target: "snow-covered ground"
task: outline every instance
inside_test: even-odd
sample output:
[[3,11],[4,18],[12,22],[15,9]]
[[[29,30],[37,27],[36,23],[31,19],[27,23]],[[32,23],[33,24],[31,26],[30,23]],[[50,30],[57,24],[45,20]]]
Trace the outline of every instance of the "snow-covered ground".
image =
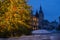
[[35,30],[31,32],[33,33],[31,34],[38,33],[52,33],[50,31],[44,30]]
[[11,38],[0,38],[0,40],[60,40],[60,33],[59,33],[55,30],[51,31],[43,30],[34,30],[36,31],[32,31],[32,34],[34,35],[24,36]]
[[24,36],[11,38],[0,38],[0,40],[60,40],[60,33],[56,33],[54,34],[55,33],[51,34],[47,35],[48,34],[44,35],[34,35]]

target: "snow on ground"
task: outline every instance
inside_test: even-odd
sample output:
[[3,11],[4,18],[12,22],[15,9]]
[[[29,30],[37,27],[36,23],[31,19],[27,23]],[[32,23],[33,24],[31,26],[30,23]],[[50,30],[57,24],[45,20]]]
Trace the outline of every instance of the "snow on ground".
[[46,30],[36,30],[31,32],[34,34],[35,33],[52,33]]
[[58,34],[54,35],[34,35],[24,36],[11,38],[5,38],[7,39],[0,38],[0,40],[60,40],[60,34],[56,35]]
[[[44,30],[36,30],[31,32],[35,35],[24,36],[11,38],[0,38],[0,40],[60,40],[60,33],[56,33],[54,30],[52,33],[50,31]],[[38,33],[40,34],[35,34]]]

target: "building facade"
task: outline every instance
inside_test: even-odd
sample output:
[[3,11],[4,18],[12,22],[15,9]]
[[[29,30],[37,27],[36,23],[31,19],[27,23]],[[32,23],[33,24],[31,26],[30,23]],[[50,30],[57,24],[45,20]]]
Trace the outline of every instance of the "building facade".
[[42,10],[42,7],[40,5],[39,17],[39,25],[38,26],[40,30],[43,26],[44,14]]
[[56,21],[49,22],[49,21],[44,19],[44,13],[42,9],[42,6],[40,6],[40,10],[35,12],[37,13],[36,14],[32,16],[32,24],[33,30],[44,29],[50,29],[50,30],[55,29],[59,26],[57,25],[60,24],[60,16],[59,19],[59,23]]
[[38,11],[40,12],[36,11],[36,14],[32,16],[32,20],[33,18],[32,22],[33,30],[35,30],[40,29],[43,25],[44,16],[41,5],[40,7],[40,11]]

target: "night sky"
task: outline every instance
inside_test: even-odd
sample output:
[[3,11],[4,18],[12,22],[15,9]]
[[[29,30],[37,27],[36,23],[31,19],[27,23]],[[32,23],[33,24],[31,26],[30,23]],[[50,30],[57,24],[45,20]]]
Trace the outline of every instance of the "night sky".
[[57,20],[58,22],[58,18],[60,15],[60,0],[29,0],[28,4],[32,6],[34,13],[35,15],[35,11],[40,9],[40,4],[41,2],[42,10],[43,10],[45,19],[50,20],[48,21],[52,21]]

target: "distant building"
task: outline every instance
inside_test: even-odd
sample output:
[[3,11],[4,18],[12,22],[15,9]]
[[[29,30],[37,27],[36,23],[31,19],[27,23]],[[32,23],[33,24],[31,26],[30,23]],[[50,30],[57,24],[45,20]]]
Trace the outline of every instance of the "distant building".
[[44,16],[41,5],[40,7],[39,16],[39,29],[43,27],[43,24]]
[[57,25],[60,24],[60,16],[59,19],[59,23],[56,21],[49,22],[49,21],[44,19],[44,13],[42,9],[42,6],[40,6],[40,10],[35,12],[37,13],[34,15],[32,15],[32,26],[33,30],[44,29],[55,29],[59,26]]
[[49,23],[51,23],[47,20],[43,20],[43,25],[42,29],[47,29],[49,26],[50,28]]
[[56,29],[58,27],[58,23],[55,19],[55,21],[50,22],[49,26],[51,27],[48,28],[52,29]]
[[38,25],[39,15],[37,10],[35,15],[33,15],[33,19],[32,17],[33,21],[32,23],[33,29],[33,30],[37,30],[38,29]]
[[33,30],[36,30],[42,28],[44,19],[44,16],[41,5],[40,7],[40,11],[38,11],[40,12],[36,11],[36,14],[32,16],[33,21],[32,22]]

